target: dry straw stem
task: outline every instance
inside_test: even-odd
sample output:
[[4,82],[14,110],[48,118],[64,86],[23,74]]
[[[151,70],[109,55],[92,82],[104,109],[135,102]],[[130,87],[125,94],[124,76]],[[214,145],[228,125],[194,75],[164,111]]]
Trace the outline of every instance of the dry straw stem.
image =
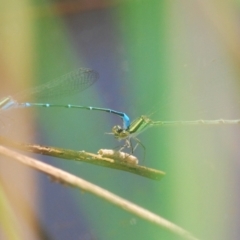
[[10,158],[44,173],[50,176],[58,181],[58,182],[78,188],[79,188],[85,192],[91,193],[109,202],[110,203],[119,207],[126,211],[131,213],[141,218],[175,234],[185,239],[190,240],[198,240],[188,232],[165,219],[145,209],[141,208],[141,207],[126,200],[104,189],[82,179],[52,166],[29,157],[20,154],[6,148],[0,145],[0,154]]
[[[113,158],[104,157],[100,154],[95,154],[83,151],[77,151],[66,149],[44,146],[36,145],[24,144],[13,141],[6,138],[0,137],[0,143],[3,145],[12,147],[18,149],[35,153],[55,157],[71,160],[80,161],[93,164],[100,166],[126,171],[132,173],[148,178],[155,180],[161,180],[165,175],[165,173],[161,171],[134,164],[129,163],[125,161],[119,161],[118,156],[116,158],[113,154]],[[98,152],[102,152],[101,150]]]

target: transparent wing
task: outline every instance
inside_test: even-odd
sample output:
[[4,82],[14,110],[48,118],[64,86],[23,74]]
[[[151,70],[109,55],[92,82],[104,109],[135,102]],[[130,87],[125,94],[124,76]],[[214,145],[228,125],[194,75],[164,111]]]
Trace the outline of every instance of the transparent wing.
[[24,91],[19,94],[17,94],[17,100],[20,100],[28,98],[26,97],[34,96],[34,98],[43,100],[61,97],[68,96],[69,96],[75,93],[80,92],[84,90],[96,82],[99,77],[99,74],[95,71],[91,69],[85,68],[80,68],[76,70],[68,73],[58,78],[44,84]]

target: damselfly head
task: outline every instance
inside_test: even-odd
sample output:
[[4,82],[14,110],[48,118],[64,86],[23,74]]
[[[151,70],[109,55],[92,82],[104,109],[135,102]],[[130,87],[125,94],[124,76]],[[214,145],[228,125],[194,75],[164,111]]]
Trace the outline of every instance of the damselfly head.
[[124,139],[128,137],[130,133],[129,132],[128,130],[122,128],[121,126],[117,125],[112,128],[112,132],[115,138],[120,139]]

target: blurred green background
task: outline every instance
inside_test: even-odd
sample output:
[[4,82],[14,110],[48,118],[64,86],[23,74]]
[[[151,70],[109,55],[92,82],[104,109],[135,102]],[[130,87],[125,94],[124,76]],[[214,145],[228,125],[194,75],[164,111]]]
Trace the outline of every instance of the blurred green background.
[[[100,79],[92,87],[81,93],[54,101],[58,103],[67,103],[110,108],[125,112],[133,119],[145,114],[156,120],[236,119],[240,117],[239,105],[239,65],[240,61],[239,40],[239,20],[240,9],[238,1],[159,1],[155,0],[91,1],[72,0],[66,1],[11,1],[0,2],[1,66],[1,93],[3,97],[56,78],[79,67],[89,67],[100,73]],[[183,126],[150,128],[138,137],[146,149],[144,158],[144,149],[139,146],[134,154],[140,159],[140,164],[167,172],[161,183],[125,172],[79,163],[44,157],[36,157],[98,185],[163,217],[187,230],[200,239],[238,239],[239,201],[238,183],[239,163],[239,126],[222,126]],[[1,157],[0,168],[2,208],[7,209],[6,214],[1,215],[0,239],[79,239],[83,240],[102,239],[181,239],[172,233],[163,230],[93,196],[52,182],[45,176],[25,167],[13,163]],[[106,113],[60,109],[26,109],[10,111],[8,118],[1,119],[2,133],[15,139],[25,142],[96,152],[101,148],[113,149],[122,145],[110,135],[112,126],[122,123],[116,116]]]

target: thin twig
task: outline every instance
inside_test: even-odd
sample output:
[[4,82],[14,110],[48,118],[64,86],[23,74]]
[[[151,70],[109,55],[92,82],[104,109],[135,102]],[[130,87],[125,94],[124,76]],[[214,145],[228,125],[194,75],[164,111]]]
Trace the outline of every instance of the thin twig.
[[141,207],[114,194],[102,188],[75,176],[64,171],[29,157],[20,154],[1,146],[0,147],[0,154],[11,158],[33,168],[37,170],[47,174],[62,183],[75,187],[79,188],[84,191],[88,192],[101,198],[109,202],[110,203],[119,207],[126,211],[131,213],[147,221],[152,223],[181,237],[188,240],[198,240],[188,232],[174,224],[163,218],[145,209],[141,208]]
[[[18,149],[39,154],[65,159],[69,160],[80,161],[93,164],[100,166],[121,170],[136,174],[141,176],[155,180],[161,180],[165,175],[165,173],[161,171],[134,164],[124,161],[119,161],[119,156],[115,156],[114,153],[112,158],[104,157],[100,154],[95,154],[83,151],[76,151],[72,150],[46,146],[35,145],[19,143],[0,136],[0,144]],[[101,152],[103,151],[98,151]]]

